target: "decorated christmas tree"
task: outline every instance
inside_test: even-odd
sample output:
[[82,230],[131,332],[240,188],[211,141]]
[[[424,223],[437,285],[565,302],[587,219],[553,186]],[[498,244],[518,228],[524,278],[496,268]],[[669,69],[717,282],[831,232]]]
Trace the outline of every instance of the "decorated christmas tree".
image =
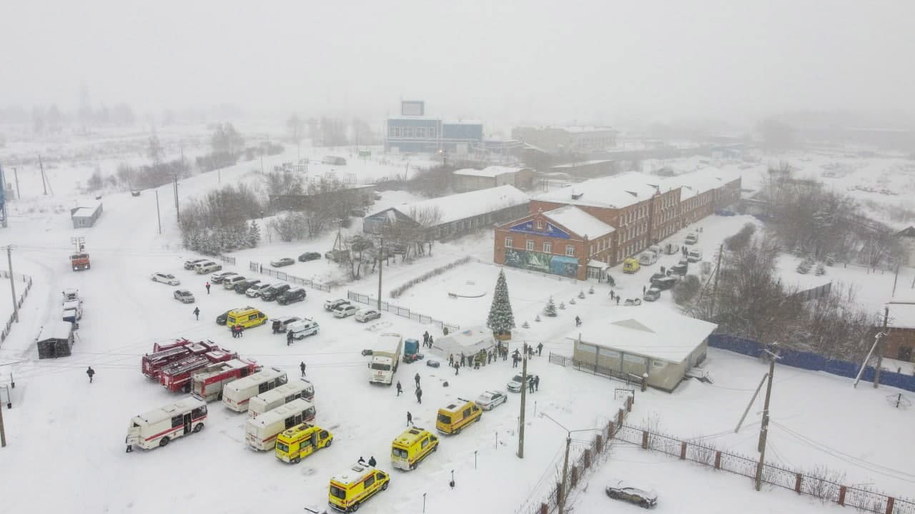
[[504,271],[500,271],[495,288],[492,304],[487,322],[487,326],[491,329],[496,337],[503,340],[511,338],[511,329],[515,327],[514,319],[509,297]]

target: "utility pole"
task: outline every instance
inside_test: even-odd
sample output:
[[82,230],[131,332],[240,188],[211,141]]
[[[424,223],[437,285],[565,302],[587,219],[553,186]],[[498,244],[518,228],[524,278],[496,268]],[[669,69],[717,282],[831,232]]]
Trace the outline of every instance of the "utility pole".
[[898,280],[900,267],[900,264],[897,263],[897,267],[896,268],[892,292],[891,297],[895,296],[895,292]]
[[16,186],[17,200],[21,200],[21,195],[19,185],[18,176],[18,172],[17,168],[13,168],[15,181]]
[[44,195],[46,196],[48,194],[47,189],[47,184],[45,176],[45,172],[44,172],[42,160],[40,154],[38,156],[42,181],[44,190]]
[[157,188],[155,191],[156,202],[157,214],[158,230],[158,234],[161,235],[161,221],[160,208],[158,190]]
[[[881,344],[882,340],[878,340],[876,344],[877,360],[877,365],[876,365],[873,383],[873,387],[876,388],[879,386],[882,363],[882,351],[883,345]],[[888,332],[888,322],[889,308],[885,306],[885,310],[882,333],[887,334]]]
[[15,282],[13,276],[13,272],[11,252],[11,246],[8,244],[7,249],[9,267],[9,271],[10,285],[12,296],[12,301],[14,313],[13,317],[15,322],[19,323],[18,307],[15,289]]
[[381,312],[382,285],[383,255],[384,251],[383,238],[382,236],[380,239],[380,244],[378,256],[378,262],[379,276],[378,285],[377,306],[377,310]]
[[6,447],[6,440],[5,431],[2,413],[2,405],[0,405],[0,447]]
[[768,376],[767,387],[764,404],[763,414],[758,445],[758,449],[760,453],[759,461],[757,465],[755,480],[755,488],[758,492],[761,489],[762,475],[764,464],[767,435],[769,420],[769,410],[775,363],[777,355],[766,350],[766,353],[769,354],[770,364]]
[[176,221],[180,221],[179,199],[178,196],[178,176],[177,171],[174,176],[174,196],[176,212]]
[[712,298],[711,303],[711,308],[710,315],[715,316],[715,306],[718,290],[718,282],[720,274],[721,261],[723,252],[723,244],[721,244],[719,248],[718,257],[715,272],[715,278],[714,282]]
[[523,354],[522,365],[521,400],[520,404],[519,427],[519,445],[517,455],[520,458],[524,459],[524,438],[525,414],[527,383],[527,353],[525,350]]

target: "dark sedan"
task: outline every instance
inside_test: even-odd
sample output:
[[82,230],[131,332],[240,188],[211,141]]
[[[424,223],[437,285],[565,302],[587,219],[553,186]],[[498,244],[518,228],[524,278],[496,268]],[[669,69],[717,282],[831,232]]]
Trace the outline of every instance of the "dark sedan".
[[314,260],[318,260],[321,258],[321,254],[317,252],[308,252],[301,254],[297,259],[301,262],[306,262]]
[[654,507],[657,503],[657,494],[652,491],[647,491],[633,487],[621,481],[616,484],[608,486],[605,491],[610,498],[629,502],[640,506],[644,508],[649,508]]

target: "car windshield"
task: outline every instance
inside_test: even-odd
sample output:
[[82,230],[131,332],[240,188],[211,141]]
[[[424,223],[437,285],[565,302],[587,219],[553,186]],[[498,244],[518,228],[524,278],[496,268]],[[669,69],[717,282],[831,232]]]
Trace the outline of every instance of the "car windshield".
[[335,485],[331,485],[329,491],[330,495],[336,498],[343,500],[346,498],[346,491],[343,489]]
[[290,450],[287,444],[279,442],[276,442],[276,449],[282,452],[286,453]]
[[371,364],[371,369],[376,370],[378,370],[387,371],[391,369],[390,365],[386,364],[374,363]]
[[398,448],[393,448],[392,451],[392,457],[405,459],[408,457],[408,453],[406,450]]
[[522,382],[522,377],[521,375],[517,375],[511,380],[514,382],[518,382],[518,383]]

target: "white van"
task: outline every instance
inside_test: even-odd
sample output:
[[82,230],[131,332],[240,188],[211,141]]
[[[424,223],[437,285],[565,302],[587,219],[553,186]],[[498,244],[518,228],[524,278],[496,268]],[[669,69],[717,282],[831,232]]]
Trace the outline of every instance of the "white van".
[[287,330],[292,333],[292,338],[295,340],[303,339],[308,336],[315,335],[319,332],[319,324],[313,320],[306,318],[302,319],[302,320],[291,323],[287,326]]
[[285,404],[300,398],[310,401],[314,399],[314,386],[309,382],[303,378],[278,387],[254,397],[249,401],[248,416],[252,418]]
[[127,452],[131,452],[134,445],[144,449],[150,449],[161,446],[166,446],[172,439],[199,432],[204,426],[203,422],[207,416],[207,409],[206,402],[192,397],[188,397],[172,404],[135,416],[131,421],[126,440]]
[[315,408],[313,404],[303,399],[297,399],[289,403],[266,412],[254,418],[250,418],[246,421],[245,430],[246,443],[251,447],[257,450],[271,450],[275,448],[276,438],[280,433],[301,423],[313,421],[315,416]]
[[276,368],[268,368],[244,378],[225,384],[223,391],[223,403],[229,408],[237,412],[247,412],[249,400],[255,396],[287,383],[287,373]]
[[221,270],[222,266],[219,264],[212,261],[206,261],[204,262],[195,264],[195,272],[198,274],[205,274]]

